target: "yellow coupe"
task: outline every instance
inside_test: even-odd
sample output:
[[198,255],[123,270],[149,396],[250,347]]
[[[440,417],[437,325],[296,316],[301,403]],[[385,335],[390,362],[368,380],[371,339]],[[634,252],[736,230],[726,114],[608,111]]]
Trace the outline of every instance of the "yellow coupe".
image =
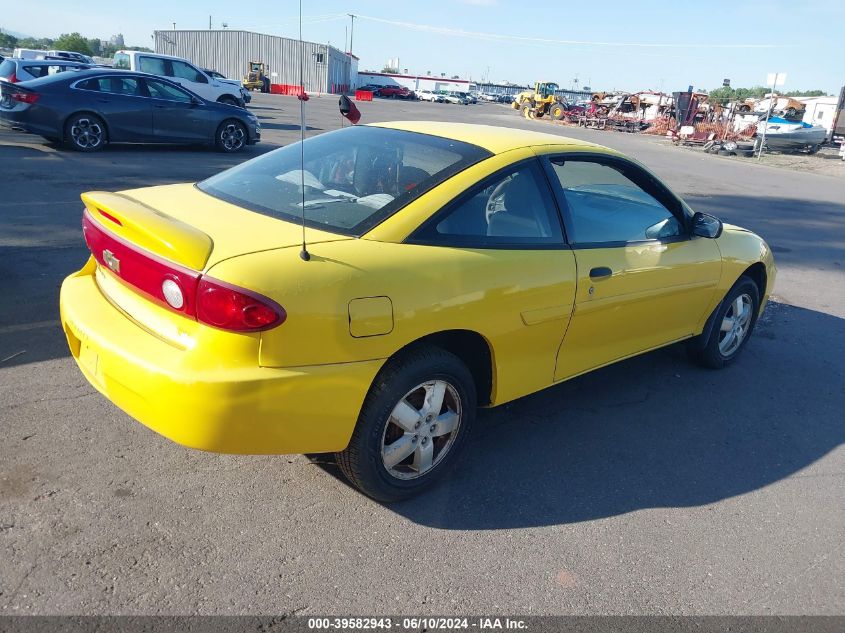
[[334,453],[346,477],[366,494],[383,501],[401,499],[427,488],[458,460],[479,406],[499,405],[616,361],[686,339],[691,353],[706,366],[722,367],[737,358],[767,300],[776,275],[770,247],[755,234],[692,210],[643,166],[608,148],[547,134],[484,126],[425,122],[398,122],[346,128],[265,154],[199,183],[84,194],[83,230],[92,256],[83,268],[63,281],[60,313],[70,349],[86,379],[117,406],[158,433],[192,448],[225,453]]

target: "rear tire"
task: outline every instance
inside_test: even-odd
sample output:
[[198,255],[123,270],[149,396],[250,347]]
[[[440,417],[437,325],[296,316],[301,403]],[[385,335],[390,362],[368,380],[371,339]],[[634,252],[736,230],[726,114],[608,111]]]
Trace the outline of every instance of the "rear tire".
[[69,116],[64,127],[64,140],[74,151],[87,152],[101,151],[108,141],[105,123],[100,117],[89,113],[80,113]]
[[733,286],[711,316],[712,324],[704,340],[705,333],[689,341],[688,350],[692,359],[703,366],[714,369],[720,369],[734,362],[752,334],[759,311],[761,290],[751,278],[743,275]]
[[219,151],[226,153],[234,153],[242,151],[248,143],[248,135],[246,127],[240,121],[233,119],[228,119],[219,126],[215,134],[215,145]]
[[431,488],[458,460],[467,440],[476,412],[476,392],[472,376],[462,361],[450,353],[433,345],[413,349],[386,364],[376,377],[365,400],[349,445],[335,456],[340,469],[349,481],[367,496],[382,502],[392,502],[411,497]]

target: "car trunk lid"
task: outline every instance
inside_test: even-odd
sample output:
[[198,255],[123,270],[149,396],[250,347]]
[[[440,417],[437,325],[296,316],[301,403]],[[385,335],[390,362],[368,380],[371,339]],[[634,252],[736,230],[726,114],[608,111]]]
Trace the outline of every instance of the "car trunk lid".
[[[204,193],[191,184],[179,184],[124,191],[116,193],[94,191],[83,194],[82,198],[91,216],[108,231],[138,248],[190,269],[202,271],[225,259],[249,253],[299,245],[302,240],[302,227],[293,223],[249,211]],[[307,228],[306,239],[309,243],[324,242],[350,238],[338,234]]]
[[[207,275],[209,269],[220,261],[256,252],[299,246],[302,238],[301,226],[275,218],[254,213],[210,196],[189,185],[175,185],[113,193],[93,191],[81,195],[85,205],[83,227],[86,243],[97,262],[96,279],[101,292],[126,315],[145,329],[181,349],[189,349],[204,323],[232,331],[257,332],[264,328],[264,322],[251,321],[234,325],[209,318],[208,305],[201,300],[210,290],[234,302],[251,315],[270,314],[267,325],[273,327],[285,319],[284,310],[270,299],[262,297],[251,290]],[[344,236],[308,228],[305,237],[311,243],[348,239]]]

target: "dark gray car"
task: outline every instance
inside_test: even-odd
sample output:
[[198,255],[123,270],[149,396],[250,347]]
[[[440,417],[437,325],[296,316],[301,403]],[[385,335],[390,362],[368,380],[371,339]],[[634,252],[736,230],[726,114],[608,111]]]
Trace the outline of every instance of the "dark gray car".
[[256,116],[242,108],[205,100],[171,81],[150,74],[99,68],[66,72],[35,80],[16,84],[0,81],[0,123],[41,136],[55,142],[65,142],[74,149],[87,152],[100,150],[108,143],[168,143],[213,145],[223,152],[235,152],[260,141],[260,125]]

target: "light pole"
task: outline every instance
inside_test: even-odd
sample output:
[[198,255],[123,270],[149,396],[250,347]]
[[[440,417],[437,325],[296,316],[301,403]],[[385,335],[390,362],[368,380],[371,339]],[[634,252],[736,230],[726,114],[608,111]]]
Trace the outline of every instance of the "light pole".
[[353,49],[354,27],[354,21],[356,17],[355,15],[350,13],[351,14],[347,14],[351,19],[351,25],[349,45],[349,50],[348,52],[352,53]]

